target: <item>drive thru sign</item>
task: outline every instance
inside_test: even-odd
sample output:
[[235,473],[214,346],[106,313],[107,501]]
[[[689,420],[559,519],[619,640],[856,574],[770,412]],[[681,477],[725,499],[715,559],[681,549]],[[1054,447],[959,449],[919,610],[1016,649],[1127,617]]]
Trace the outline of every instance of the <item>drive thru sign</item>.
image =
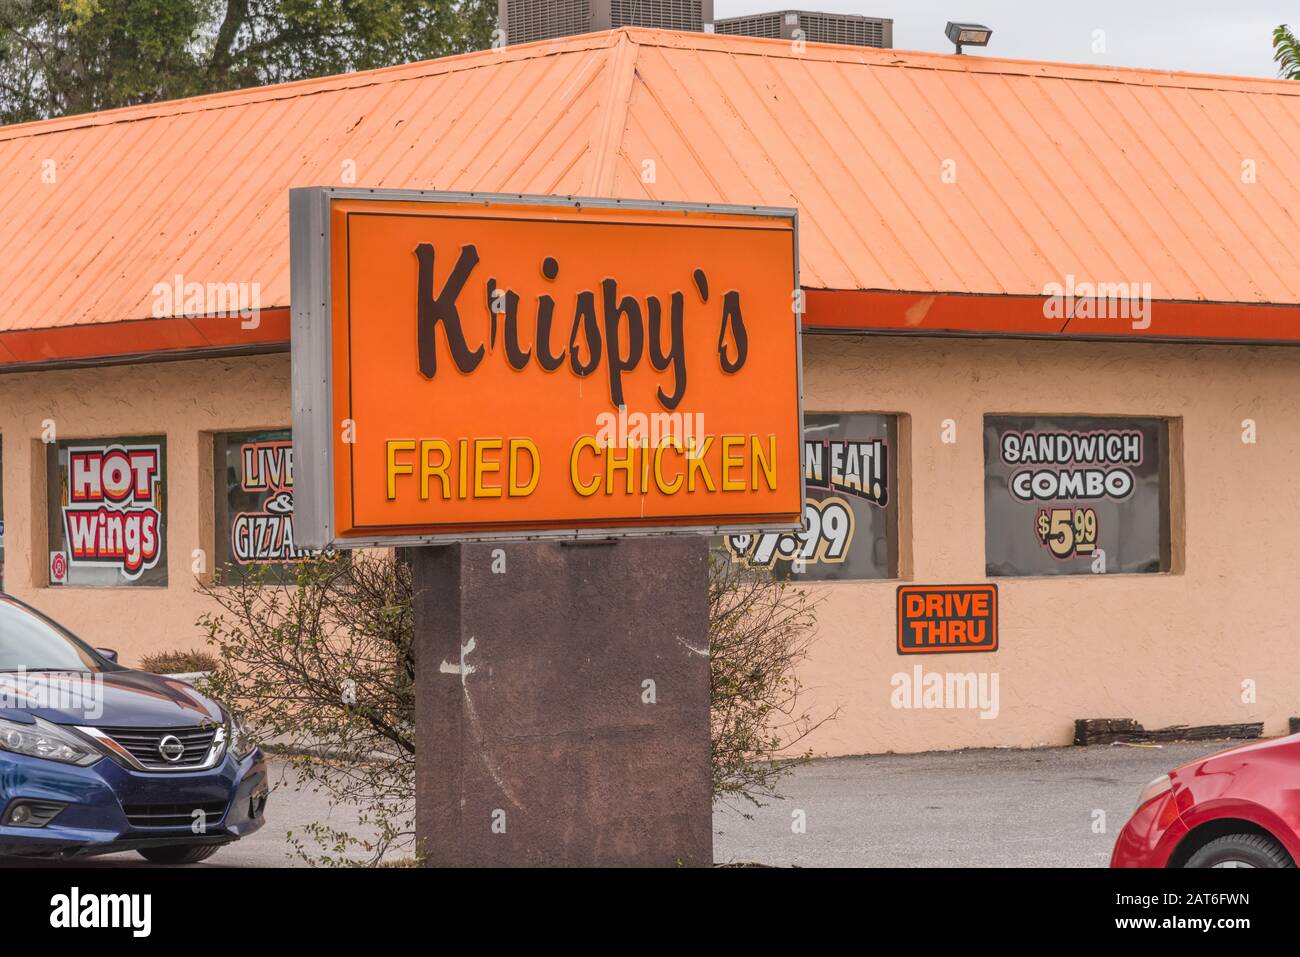
[[294,492],[297,544],[314,547],[628,534],[796,529],[802,518],[800,363],[795,213],[791,210],[448,193],[313,188],[291,192],[294,436],[296,461],[305,465]]

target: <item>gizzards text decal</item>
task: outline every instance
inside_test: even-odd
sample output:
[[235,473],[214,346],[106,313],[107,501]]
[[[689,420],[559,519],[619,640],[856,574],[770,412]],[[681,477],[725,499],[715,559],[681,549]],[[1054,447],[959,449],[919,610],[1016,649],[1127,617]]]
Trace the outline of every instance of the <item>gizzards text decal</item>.
[[237,511],[233,514],[230,533],[231,558],[238,565],[290,562],[305,557],[310,551],[295,546],[293,530],[293,449],[291,440],[243,442],[238,448],[239,464],[239,488],[243,492],[253,496],[257,504],[254,509]]

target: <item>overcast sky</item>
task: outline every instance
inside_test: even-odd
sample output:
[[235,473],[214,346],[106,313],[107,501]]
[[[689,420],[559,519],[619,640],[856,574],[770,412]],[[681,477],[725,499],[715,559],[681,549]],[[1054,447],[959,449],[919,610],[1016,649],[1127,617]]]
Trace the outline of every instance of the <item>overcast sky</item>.
[[[1043,0],[798,0],[786,6],[767,0],[715,0],[715,18],[784,9],[824,10],[893,18],[895,49],[953,52],[943,33],[946,21],[983,23],[994,31],[989,48],[968,52],[1016,58],[1156,68],[1239,75],[1276,76],[1271,49],[1271,31],[1282,22],[1300,28],[1300,0]],[[1094,52],[1094,31],[1104,31],[1104,53]]]

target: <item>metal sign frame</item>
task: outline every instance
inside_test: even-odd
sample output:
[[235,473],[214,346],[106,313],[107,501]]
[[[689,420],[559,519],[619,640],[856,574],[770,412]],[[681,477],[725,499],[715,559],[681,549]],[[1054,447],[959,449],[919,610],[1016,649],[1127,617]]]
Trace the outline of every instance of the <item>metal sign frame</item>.
[[366,200],[444,204],[469,204],[696,212],[789,219],[792,225],[794,290],[800,290],[798,216],[795,208],[548,195],[347,187],[307,187],[290,189],[292,425],[295,468],[294,519],[295,541],[309,548],[395,547],[475,542],[582,540],[671,535],[697,535],[800,530],[806,489],[802,464],[803,414],[802,311],[794,311],[798,433],[796,439],[800,453],[799,523],[576,527],[551,529],[337,537],[334,522],[334,465],[332,375],[332,314],[330,208],[333,200]]

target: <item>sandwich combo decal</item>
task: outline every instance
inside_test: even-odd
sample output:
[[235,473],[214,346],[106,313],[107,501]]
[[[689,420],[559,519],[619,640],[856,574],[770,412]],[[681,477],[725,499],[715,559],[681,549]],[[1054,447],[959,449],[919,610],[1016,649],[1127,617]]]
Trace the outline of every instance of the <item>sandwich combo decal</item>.
[[[1101,530],[1095,503],[1100,500],[1125,501],[1136,487],[1132,469],[1143,464],[1143,434],[1137,430],[1108,429],[1085,432],[1069,431],[1019,432],[1010,429],[1001,435],[999,446],[1001,461],[1014,470],[1008,482],[1009,494],[1019,503],[1040,504],[1034,518],[1034,535],[1055,559],[1090,556],[1098,546]],[[1070,500],[1078,504],[1060,507],[1057,500]]]
[[985,416],[986,511],[987,573],[992,576],[1011,574],[1071,574],[1156,571],[1166,567],[1169,535],[1166,525],[1168,486],[1168,423],[1152,418],[1054,415]]
[[[647,532],[798,528],[804,515],[798,343],[799,305],[793,211],[566,201],[317,189],[293,191],[294,334],[295,444],[300,457],[329,463],[324,483],[299,481],[295,511],[302,545]],[[872,489],[871,464],[854,449],[854,481]]]

